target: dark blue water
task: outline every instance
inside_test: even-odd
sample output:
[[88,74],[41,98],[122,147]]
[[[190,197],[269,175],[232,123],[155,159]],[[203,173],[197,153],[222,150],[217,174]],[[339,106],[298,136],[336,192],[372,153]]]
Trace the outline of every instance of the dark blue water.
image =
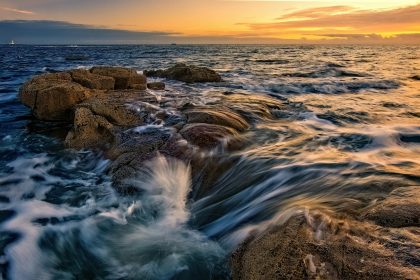
[[[420,185],[420,82],[411,78],[420,72],[420,48],[416,46],[177,46],[22,46],[0,46],[0,270],[3,278],[18,279],[185,279],[230,278],[225,258],[254,229],[260,230],[294,212],[321,205],[334,210],[362,206],[397,186]],[[96,65],[115,65],[132,67],[138,70],[164,68],[180,62],[213,68],[222,75],[224,83],[188,85],[166,80],[168,91],[162,94],[179,93],[190,95],[205,104],[213,92],[229,91],[254,93],[288,100],[297,109],[279,112],[279,119],[258,124],[246,135],[256,143],[235,154],[222,154],[222,159],[234,161],[213,185],[214,191],[196,201],[187,201],[189,191],[201,182],[191,182],[190,167],[180,162],[160,158],[153,160],[150,174],[136,183],[147,191],[140,197],[119,195],[112,187],[106,171],[110,163],[98,152],[63,149],[62,141],[67,128],[35,120],[17,98],[19,87],[33,75],[75,68],[84,68]],[[78,55],[84,60],[67,60]]]

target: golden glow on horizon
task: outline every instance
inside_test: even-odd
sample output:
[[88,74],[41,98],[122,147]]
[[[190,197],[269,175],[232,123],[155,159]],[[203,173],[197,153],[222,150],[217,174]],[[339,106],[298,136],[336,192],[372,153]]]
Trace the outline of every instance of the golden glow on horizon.
[[343,1],[333,0],[327,1],[232,0],[157,0],[137,1],[133,0],[107,1],[96,0],[85,3],[73,2],[69,0],[56,2],[52,0],[21,0],[18,5],[15,0],[5,0],[0,9],[0,19],[43,19],[65,21],[90,25],[124,30],[141,31],[159,31],[175,33],[181,36],[228,36],[252,38],[311,39],[323,39],[342,38],[346,34],[353,36],[363,34],[376,34],[389,37],[399,34],[413,34],[420,33],[420,1],[407,0],[363,1],[359,0]]

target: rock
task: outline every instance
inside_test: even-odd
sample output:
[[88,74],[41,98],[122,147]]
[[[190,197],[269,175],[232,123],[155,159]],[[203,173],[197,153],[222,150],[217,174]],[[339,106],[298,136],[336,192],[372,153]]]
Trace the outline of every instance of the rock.
[[[176,144],[178,137],[174,136],[170,130],[161,129],[156,127],[144,127],[139,129],[131,129],[119,135],[117,142],[112,149],[107,152],[107,155],[115,159],[111,166],[110,173],[112,174],[113,182],[113,186],[123,193],[132,193],[137,191],[135,186],[129,180],[138,175],[136,174],[144,167],[144,163],[152,159],[160,154],[170,157],[176,156],[179,151],[180,145]],[[183,150],[181,155],[185,155],[185,150]]]
[[415,75],[413,76],[409,77],[414,80],[420,81],[420,75]]
[[130,89],[141,90],[145,90],[147,89],[147,85],[145,84],[134,84],[130,86]]
[[188,123],[205,123],[219,125],[223,126],[230,127],[238,131],[244,131],[249,128],[249,125],[245,119],[241,116],[233,111],[227,108],[219,107],[220,108],[212,107],[195,107],[195,108],[184,111],[184,113],[187,117]]
[[70,74],[74,82],[75,82],[87,88],[92,89],[106,90],[110,90],[114,89],[115,85],[115,79],[111,77],[98,75],[90,73],[88,70],[80,69],[75,69],[77,70],[73,70],[69,71]]
[[230,94],[222,96],[222,102],[226,104],[230,109],[235,111],[247,120],[251,122],[262,119],[271,119],[275,117],[274,112],[284,109],[286,106],[282,101],[266,96],[254,94],[236,94]]
[[150,82],[152,83],[147,83],[147,88],[151,89],[152,90],[165,90],[165,83],[161,82]]
[[188,141],[194,145],[204,148],[210,149],[215,147],[220,144],[222,140],[229,137],[233,137],[238,135],[237,131],[231,128],[223,126],[211,124],[201,123],[196,123],[192,124],[185,125],[181,131],[180,129],[180,134]]
[[124,100],[106,99],[100,99],[92,98],[81,104],[79,106],[87,108],[95,114],[103,117],[108,120],[112,124],[120,126],[136,126],[141,124],[144,122],[145,112],[138,112],[136,109],[125,104]]
[[144,75],[151,77],[159,77],[181,81],[188,83],[213,82],[218,82],[222,81],[221,76],[213,70],[206,67],[191,66],[181,63],[179,63],[165,70],[148,70],[144,71]]
[[161,147],[168,141],[171,136],[170,131],[155,127],[149,127],[143,128],[140,130],[135,128],[122,132],[119,136],[116,144],[108,154],[112,154],[114,158],[121,154],[130,153],[134,153],[137,155],[150,153],[156,151]]
[[69,132],[65,140],[65,145],[72,148],[76,148],[81,149],[81,148],[102,147],[106,146],[114,142],[115,138],[113,131],[113,125],[107,121],[104,117],[97,115],[87,108],[81,107],[76,110],[75,114],[74,123],[73,129]]
[[136,73],[136,70],[127,68],[119,67],[110,67],[103,66],[99,67],[94,67],[89,71],[93,74],[111,77],[115,79],[115,89],[146,89],[146,78],[144,75]]
[[296,214],[283,224],[270,228],[261,233],[255,233],[242,244],[231,256],[232,279],[262,279],[266,280],[275,279],[402,279],[410,279],[417,274],[415,267],[406,262],[416,256],[410,248],[414,248],[420,239],[411,233],[402,233],[398,236],[401,242],[396,242],[390,232],[376,230],[375,226],[355,221],[336,219],[320,213],[314,215],[304,214]]
[[89,57],[85,55],[81,55],[75,54],[73,55],[69,55],[65,57],[65,60],[68,61],[82,61],[89,60]]
[[378,202],[367,210],[364,214],[364,218],[374,221],[377,224],[386,227],[392,227],[396,228],[405,227],[420,227],[420,190],[418,186],[412,186],[414,187],[399,188],[395,190],[384,199]]
[[73,110],[75,105],[87,99],[90,95],[90,91],[79,84],[73,82],[69,73],[54,73],[37,76],[23,85],[18,96],[23,104],[31,108],[34,116],[41,120],[54,121],[71,121],[73,118]]

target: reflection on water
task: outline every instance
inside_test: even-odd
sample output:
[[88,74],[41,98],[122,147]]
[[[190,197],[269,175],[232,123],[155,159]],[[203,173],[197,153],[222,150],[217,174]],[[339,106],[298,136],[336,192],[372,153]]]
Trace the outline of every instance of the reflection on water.
[[[325,209],[329,211],[354,212],[396,188],[420,184],[420,102],[419,81],[409,78],[417,75],[420,67],[417,47],[190,46],[97,46],[70,48],[62,47],[19,46],[0,48],[1,69],[0,82],[0,269],[3,276],[15,279],[74,279],[98,277],[104,279],[194,279],[208,277],[228,277],[225,258],[250,232],[263,229],[270,224],[284,221],[294,213],[310,208]],[[60,140],[64,131],[52,125],[33,121],[28,111],[15,99],[19,86],[32,75],[43,72],[102,64],[125,65],[139,70],[165,67],[176,62],[185,62],[212,67],[221,73],[225,82],[218,84],[189,85],[167,81],[168,91],[162,94],[178,94],[203,104],[217,100],[215,92],[251,92],[289,100],[290,109],[279,109],[276,120],[263,120],[246,132],[247,144],[245,149],[228,154],[222,151],[206,157],[201,172],[215,177],[209,188],[200,176],[191,176],[191,168],[186,164],[170,159],[158,158],[149,163],[149,167],[133,183],[144,192],[134,196],[122,196],[112,188],[107,172],[110,163],[96,152],[64,150]],[[82,55],[90,59],[82,61],[65,61],[67,55]]]

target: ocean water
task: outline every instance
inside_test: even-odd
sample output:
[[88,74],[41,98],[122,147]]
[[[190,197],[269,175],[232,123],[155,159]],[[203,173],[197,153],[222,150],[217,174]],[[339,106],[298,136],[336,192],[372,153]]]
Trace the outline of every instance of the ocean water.
[[[321,206],[334,211],[362,207],[397,187],[420,185],[420,82],[413,77],[420,74],[420,46],[257,46],[227,45],[191,46],[0,46],[0,265],[1,279],[229,279],[229,270],[226,263],[230,253],[253,231],[260,230],[306,208]],[[166,81],[168,91],[156,94],[179,94],[206,103],[214,92],[240,92],[260,94],[288,101],[294,109],[279,111],[277,120],[260,122],[245,135],[253,144],[240,151],[214,155],[203,172],[224,164],[210,192],[198,199],[193,198],[202,186],[202,181],[191,179],[191,167],[179,161],[159,157],[148,163],[150,167],[133,183],[145,192],[140,195],[121,195],[113,189],[107,172],[110,162],[96,151],[65,149],[61,143],[65,129],[32,119],[29,109],[20,104],[17,98],[19,87],[33,75],[75,68],[86,68],[96,65],[115,65],[132,67],[138,70],[165,68],[177,62],[210,67],[223,75],[223,83],[188,85],[180,82]],[[84,61],[65,60],[72,56],[83,56]]]

